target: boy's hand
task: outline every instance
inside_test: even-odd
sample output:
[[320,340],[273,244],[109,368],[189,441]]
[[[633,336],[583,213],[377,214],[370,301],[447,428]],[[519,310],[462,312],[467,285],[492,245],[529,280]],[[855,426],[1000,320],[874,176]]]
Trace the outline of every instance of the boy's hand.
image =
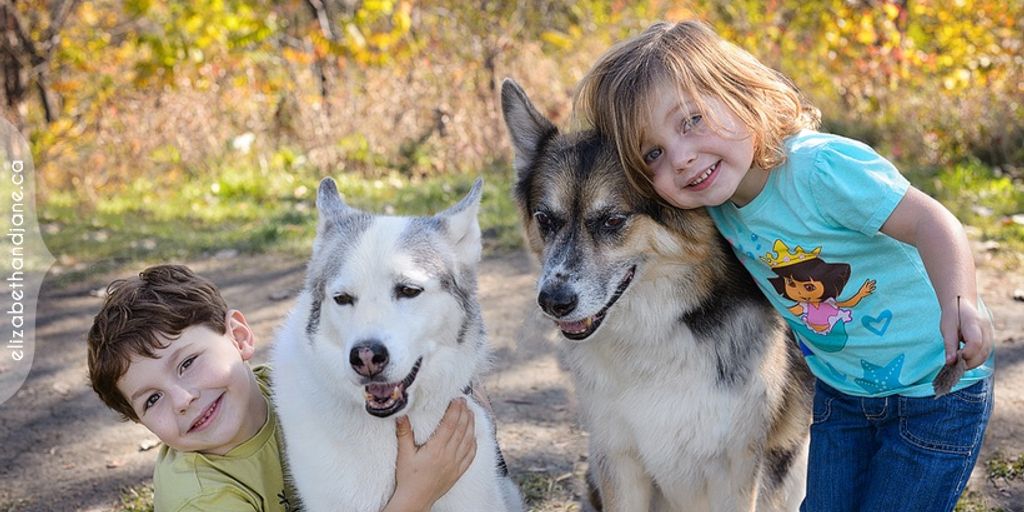
[[[968,370],[981,365],[986,361],[992,349],[992,340],[993,336],[991,322],[978,311],[977,306],[971,301],[964,298],[942,308],[940,327],[945,344],[946,366],[955,363],[958,349],[964,359]],[[960,350],[960,341],[964,341],[964,346]]]
[[413,433],[407,417],[403,416],[397,420],[398,453],[396,467],[396,490],[384,512],[396,511],[426,511],[453,486],[473,461],[476,452],[475,423],[472,411],[468,407],[463,397],[452,401],[440,423],[430,439],[420,447],[415,446]]

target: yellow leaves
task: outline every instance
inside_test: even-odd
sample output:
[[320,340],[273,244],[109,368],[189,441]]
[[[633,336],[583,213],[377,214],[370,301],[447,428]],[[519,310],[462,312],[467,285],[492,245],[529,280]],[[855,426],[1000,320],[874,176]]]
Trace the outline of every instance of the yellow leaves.
[[876,43],[877,37],[873,21],[869,15],[865,14],[860,18],[859,29],[854,38],[859,42],[866,45],[870,45]]
[[882,8],[886,16],[889,20],[895,20],[898,18],[900,10],[897,6],[891,3],[884,3]]
[[91,2],[86,2],[79,7],[77,14],[84,23],[91,26],[97,24],[99,20],[99,14],[96,10],[94,4]]
[[394,2],[387,0],[365,0],[360,9],[368,15],[381,14],[388,14],[394,10]]
[[291,62],[302,65],[309,65],[313,63],[315,57],[310,52],[300,51],[290,47],[286,47],[281,50],[283,58]]
[[394,13],[392,20],[395,28],[397,32],[406,33],[411,29],[412,23],[412,4],[409,2],[401,2],[398,9]]
[[970,87],[973,85],[973,75],[969,69],[960,68],[954,70],[943,79],[943,87],[948,91],[960,91]]
[[541,38],[544,42],[563,50],[571,48],[573,43],[572,39],[562,32],[549,30],[542,33]]
[[579,44],[580,40],[584,37],[583,31],[580,26],[576,25],[568,26],[565,31],[548,30],[541,33],[540,37],[543,42],[559,50],[564,51],[570,50]]
[[[343,28],[338,41],[329,41],[320,31],[313,31],[308,35],[313,45],[315,54],[319,59],[331,55],[348,57],[363,65],[382,65],[391,62],[395,56],[407,53],[414,42],[408,37],[412,26],[412,3],[407,1],[397,2],[386,0],[365,1],[352,16],[335,19],[335,23]],[[285,58],[296,59],[299,55],[291,54]]]

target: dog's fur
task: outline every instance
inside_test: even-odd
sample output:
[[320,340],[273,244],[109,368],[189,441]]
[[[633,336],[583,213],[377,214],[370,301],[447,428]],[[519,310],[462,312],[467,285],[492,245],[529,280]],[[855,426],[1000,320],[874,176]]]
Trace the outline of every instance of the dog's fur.
[[395,431],[395,413],[408,415],[418,444],[425,442],[437,427],[451,399],[465,395],[475,417],[476,457],[464,475],[431,509],[438,512],[522,511],[521,499],[498,451],[492,419],[467,390],[485,367],[488,357],[483,323],[476,297],[476,267],[482,249],[477,214],[482,186],[479,180],[461,202],[437,216],[416,218],[376,216],[350,208],[341,199],[332,179],[322,180],[318,194],[319,224],[304,288],[279,335],[271,357],[273,391],[284,434],[287,461],[305,511],[314,512],[340,511],[379,512],[393,494],[397,445]]
[[534,108],[524,92],[510,79],[502,87],[502,108],[514,148],[517,179],[514,191],[531,250],[539,257],[542,267],[538,283],[538,301],[545,314],[555,321],[568,341],[563,345],[563,357],[574,378],[583,420],[590,433],[590,467],[604,511],[702,511],[797,510],[803,496],[812,389],[810,373],[782,321],[735,258],[703,210],[681,211],[642,197],[629,186],[613,144],[592,131],[563,134]]

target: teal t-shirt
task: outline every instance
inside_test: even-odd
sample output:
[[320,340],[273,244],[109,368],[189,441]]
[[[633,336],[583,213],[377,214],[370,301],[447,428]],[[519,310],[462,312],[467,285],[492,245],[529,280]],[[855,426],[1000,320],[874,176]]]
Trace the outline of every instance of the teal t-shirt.
[[[863,143],[837,136],[804,130],[786,140],[786,163],[770,172],[764,189],[742,209],[730,202],[707,209],[715,223],[761,289],[794,330],[812,373],[829,385],[845,393],[858,396],[886,396],[896,394],[916,397],[933,395],[932,381],[945,362],[944,343],[939,329],[940,307],[917,249],[878,231],[907,192],[909,184],[892,164]],[[992,374],[995,352],[985,364],[969,371],[953,389],[961,389]]]

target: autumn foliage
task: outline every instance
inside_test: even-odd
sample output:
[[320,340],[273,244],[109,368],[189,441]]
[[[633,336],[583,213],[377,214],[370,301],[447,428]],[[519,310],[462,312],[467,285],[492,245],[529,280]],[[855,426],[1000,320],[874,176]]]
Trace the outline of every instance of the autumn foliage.
[[40,191],[75,190],[86,205],[140,180],[171,187],[234,162],[284,172],[298,165],[318,175],[346,173],[428,175],[503,167],[509,156],[496,93],[503,76],[519,80],[550,117],[568,123],[571,89],[601,51],[658,19],[701,18],[711,23],[721,34],[787,74],[823,109],[826,128],[866,140],[897,160],[927,171],[970,160],[1019,178],[1024,161],[1024,3],[1015,0],[897,1],[704,0],[691,2],[560,1],[544,0],[461,2],[441,0],[191,0],[168,2],[145,0],[1,0],[0,17],[7,32],[0,50],[6,80],[23,85],[20,96],[7,87],[6,115],[30,137],[42,180]]

